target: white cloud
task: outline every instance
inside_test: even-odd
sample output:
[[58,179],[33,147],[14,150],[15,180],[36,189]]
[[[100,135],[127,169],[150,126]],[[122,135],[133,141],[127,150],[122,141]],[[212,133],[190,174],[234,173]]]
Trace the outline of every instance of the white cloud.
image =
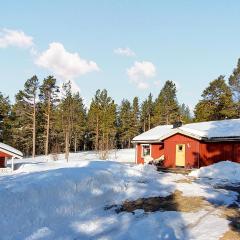
[[156,74],[156,68],[153,63],[147,61],[143,61],[141,62],[135,62],[133,66],[131,68],[127,69],[127,74],[131,82],[132,82],[140,89],[147,89],[149,86],[148,79],[153,78]]
[[116,48],[118,49],[114,49],[114,53],[122,56],[132,57],[136,55],[134,51],[129,48]]
[[97,64],[93,61],[88,61],[84,59],[80,58],[79,54],[77,53],[71,53],[66,50],[62,44],[57,42],[52,42],[54,43],[49,44],[49,48],[38,56],[35,62],[38,66],[45,68],[64,80],[69,80],[73,81],[76,78],[87,73],[95,71],[99,71],[99,68]]
[[23,48],[28,48],[33,46],[33,37],[29,36],[27,36],[24,32],[19,30],[4,29],[0,31],[0,48],[6,48],[11,46]]

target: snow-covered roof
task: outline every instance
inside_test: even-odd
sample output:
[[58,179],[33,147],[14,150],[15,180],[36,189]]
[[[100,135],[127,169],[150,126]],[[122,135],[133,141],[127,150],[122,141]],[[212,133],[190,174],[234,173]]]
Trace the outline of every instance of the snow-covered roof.
[[155,127],[133,138],[133,141],[157,141],[162,137],[165,135],[169,134],[172,130],[173,125],[162,125]]
[[197,131],[200,137],[206,137],[210,139],[213,138],[223,138],[240,137],[240,119],[232,119],[230,120],[213,121],[196,123],[187,124],[181,127],[181,128],[186,130],[184,131]]
[[199,139],[212,140],[222,138],[234,139],[239,138],[240,140],[240,119],[232,119],[230,120],[211,121],[205,122],[193,123],[182,125],[181,127],[175,128],[171,125],[165,125],[156,127],[133,138],[133,142],[139,142],[148,141],[146,142],[155,141],[160,141],[174,134],[179,133],[195,138]]
[[0,142],[0,151],[1,151],[15,157],[20,158],[23,156],[23,153],[20,151],[6,144]]

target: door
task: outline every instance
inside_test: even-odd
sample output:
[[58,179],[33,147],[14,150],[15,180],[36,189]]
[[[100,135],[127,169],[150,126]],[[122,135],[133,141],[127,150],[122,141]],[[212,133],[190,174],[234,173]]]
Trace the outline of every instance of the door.
[[176,147],[176,166],[183,167],[185,166],[185,144],[177,144]]

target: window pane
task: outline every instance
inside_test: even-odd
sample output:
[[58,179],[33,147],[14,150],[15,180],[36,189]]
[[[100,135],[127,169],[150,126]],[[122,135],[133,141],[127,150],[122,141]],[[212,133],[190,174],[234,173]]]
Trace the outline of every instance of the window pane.
[[143,150],[143,156],[149,156],[150,154],[150,145],[144,145],[142,146]]

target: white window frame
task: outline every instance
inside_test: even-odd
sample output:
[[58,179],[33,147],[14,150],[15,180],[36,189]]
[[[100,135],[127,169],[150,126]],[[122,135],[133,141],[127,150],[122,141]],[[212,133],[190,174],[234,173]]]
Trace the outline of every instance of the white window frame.
[[[141,144],[141,157],[144,158],[148,156],[150,156],[150,158],[152,153],[151,144]],[[150,154],[145,156],[144,156],[143,152],[144,146],[149,146],[150,150]]]

